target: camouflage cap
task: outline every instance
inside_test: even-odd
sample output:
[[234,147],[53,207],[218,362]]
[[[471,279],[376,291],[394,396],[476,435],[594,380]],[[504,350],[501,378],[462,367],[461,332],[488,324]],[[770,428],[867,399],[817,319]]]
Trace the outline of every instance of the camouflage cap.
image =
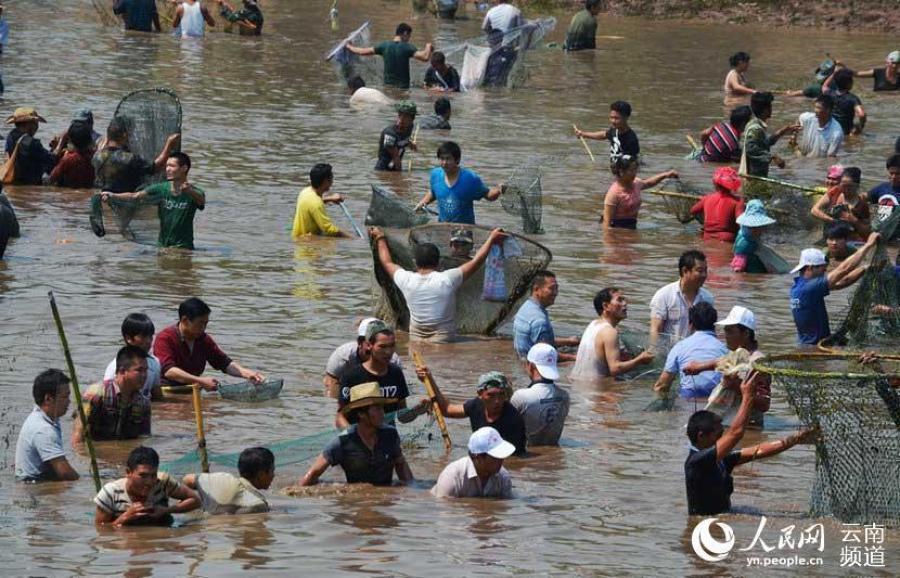
[[403,100],[398,103],[395,106],[396,111],[400,114],[407,114],[413,116],[417,116],[417,107],[415,103],[411,101],[407,100]]

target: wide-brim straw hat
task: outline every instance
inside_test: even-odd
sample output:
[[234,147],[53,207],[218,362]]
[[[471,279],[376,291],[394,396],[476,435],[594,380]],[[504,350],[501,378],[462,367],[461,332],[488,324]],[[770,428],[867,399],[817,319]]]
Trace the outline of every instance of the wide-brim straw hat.
[[24,122],[35,121],[43,123],[46,123],[46,120],[36,112],[35,108],[25,107],[22,107],[15,109],[14,113],[6,119],[6,124],[15,124]]
[[345,415],[354,410],[373,405],[383,405],[397,403],[398,398],[388,398],[383,396],[380,386],[377,382],[368,382],[354,386],[350,390],[350,401],[341,408],[341,413]]
[[745,211],[736,219],[737,225],[745,226],[750,228],[768,226],[776,223],[777,221],[766,213],[764,206],[761,201],[757,199],[753,199],[747,205]]

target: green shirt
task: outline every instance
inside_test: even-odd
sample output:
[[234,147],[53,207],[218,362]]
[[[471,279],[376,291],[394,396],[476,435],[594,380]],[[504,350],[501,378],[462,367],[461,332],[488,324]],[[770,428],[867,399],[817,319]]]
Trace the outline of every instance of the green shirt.
[[[158,212],[160,223],[158,243],[159,247],[176,247],[188,249],[194,249],[193,236],[193,221],[196,210],[204,210],[204,205],[198,204],[186,194],[173,195],[171,182],[162,182],[145,189],[146,194],[158,203]],[[194,185],[196,191],[203,194],[203,190]]]
[[409,43],[391,40],[383,42],[374,47],[375,53],[382,56],[384,64],[384,85],[406,89],[410,87],[410,77],[409,60],[417,52],[417,48],[413,45]]
[[595,39],[597,26],[597,19],[586,9],[580,11],[573,17],[566,35],[565,44],[565,49],[571,51],[590,49],[596,49],[596,43]]

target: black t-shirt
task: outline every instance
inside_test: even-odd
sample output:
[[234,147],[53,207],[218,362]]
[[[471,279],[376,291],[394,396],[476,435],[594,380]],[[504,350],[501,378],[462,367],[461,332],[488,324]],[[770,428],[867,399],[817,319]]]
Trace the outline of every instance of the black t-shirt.
[[368,483],[376,485],[391,485],[395,463],[402,455],[400,436],[395,428],[385,425],[378,429],[376,443],[371,451],[360,438],[354,425],[345,433],[331,441],[322,453],[329,465],[340,465],[344,471],[348,483]]
[[463,406],[465,414],[470,420],[471,428],[473,432],[485,426],[490,426],[497,430],[503,439],[516,447],[516,455],[525,454],[527,440],[524,419],[514,407],[508,401],[504,404],[501,416],[492,423],[487,421],[483,402],[477,397],[466,401]]
[[410,141],[411,131],[404,133],[399,132],[396,125],[391,125],[383,130],[380,136],[378,152],[378,159],[374,170],[389,171],[401,171],[403,166],[392,166],[392,158],[387,149],[393,147],[399,148],[399,157],[401,160]]
[[419,128],[429,130],[447,130],[451,129],[450,123],[442,116],[435,114],[431,114],[421,118],[419,121]]
[[460,92],[460,78],[458,73],[452,66],[448,66],[446,71],[442,74],[437,72],[433,67],[429,67],[426,71],[424,79],[424,83],[426,87],[434,87]]
[[692,449],[684,465],[689,515],[713,515],[728,511],[731,507],[730,497],[734,488],[731,473],[740,460],[740,452],[732,452],[719,463],[716,459],[716,446],[701,450]]
[[893,91],[900,90],[900,78],[897,78],[897,82],[891,83],[886,76],[886,70],[882,67],[873,69],[873,77],[874,81],[873,86],[873,91]]
[[634,130],[630,128],[627,132],[621,133],[612,126],[607,131],[607,139],[610,145],[610,159],[613,163],[620,155],[628,155],[636,159],[640,152],[639,140]]
[[[353,360],[340,375],[340,388],[338,402],[340,408],[350,402],[350,390],[352,386],[370,382],[378,382],[383,396],[389,398],[396,398],[403,400],[409,396],[409,390],[402,369],[394,364],[389,364],[387,373],[381,377],[369,372],[358,360]],[[389,413],[399,409],[399,404],[384,404],[385,413]]]
[[855,113],[855,108],[862,104],[860,99],[852,93],[848,92],[840,95],[835,95],[834,100],[833,118],[840,124],[845,135],[850,133],[853,129]]

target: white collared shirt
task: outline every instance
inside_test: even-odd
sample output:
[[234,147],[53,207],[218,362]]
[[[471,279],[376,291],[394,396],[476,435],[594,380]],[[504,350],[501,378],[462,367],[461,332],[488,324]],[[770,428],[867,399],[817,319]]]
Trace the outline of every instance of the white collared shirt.
[[689,308],[702,301],[714,306],[714,297],[709,291],[702,287],[698,291],[692,303],[687,303],[681,289],[679,280],[664,286],[656,292],[650,302],[651,316],[662,319],[664,323],[660,333],[669,336],[670,345],[688,336],[689,332],[689,325],[688,312]]
[[801,153],[808,157],[818,157],[835,156],[841,149],[844,138],[843,130],[838,122],[834,118],[830,118],[827,124],[822,128],[814,112],[805,112],[798,117],[802,130],[798,137],[798,146]]
[[447,465],[438,478],[435,486],[430,491],[436,497],[460,497],[464,498],[481,497],[512,498],[512,482],[508,471],[503,467],[482,486],[471,457],[467,455]]

